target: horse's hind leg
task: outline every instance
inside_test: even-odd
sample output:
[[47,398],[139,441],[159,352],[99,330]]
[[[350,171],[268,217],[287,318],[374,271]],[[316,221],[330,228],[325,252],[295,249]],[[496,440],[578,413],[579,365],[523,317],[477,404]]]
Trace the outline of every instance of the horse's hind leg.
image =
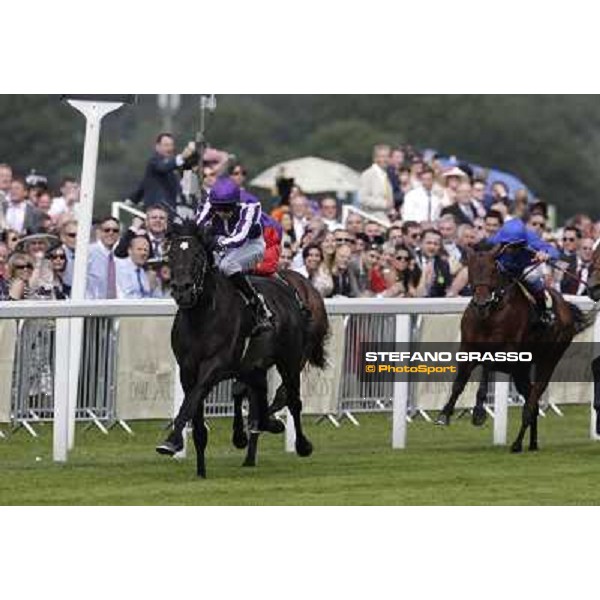
[[193,428],[193,438],[196,451],[197,465],[197,475],[202,478],[206,478],[205,450],[208,442],[208,430],[204,421],[204,403],[202,400],[199,405],[196,413],[192,420]]
[[453,414],[456,403],[463,391],[467,383],[472,372],[477,365],[477,363],[472,362],[464,363],[460,362],[458,368],[458,372],[452,387],[451,395],[448,401],[436,419],[435,424],[440,425],[449,425],[451,416]]
[[248,446],[248,437],[245,430],[242,412],[242,403],[248,392],[246,385],[241,382],[236,380],[233,384],[232,391],[234,407],[232,442],[235,447],[242,450]]
[[287,393],[287,405],[294,423],[296,438],[295,444],[296,452],[299,456],[304,457],[310,456],[313,451],[313,445],[304,434],[302,426],[301,417],[302,404],[300,394],[300,371],[290,374],[283,371],[282,374]]
[[257,369],[253,373],[249,375],[246,381],[249,388],[249,409],[248,424],[250,432],[249,440],[246,457],[242,466],[256,466],[256,460],[259,436],[260,432],[268,429],[268,411],[267,388],[267,378],[266,371]]
[[482,379],[479,385],[476,396],[476,402],[472,416],[472,424],[475,426],[483,426],[487,419],[487,414],[485,410],[485,403],[487,398],[490,376],[490,372],[487,367],[483,367]]

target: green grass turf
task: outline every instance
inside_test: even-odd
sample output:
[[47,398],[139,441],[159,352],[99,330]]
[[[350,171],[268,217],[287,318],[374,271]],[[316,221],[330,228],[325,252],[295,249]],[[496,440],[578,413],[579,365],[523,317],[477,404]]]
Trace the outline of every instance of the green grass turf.
[[[158,422],[133,423],[134,438],[115,428],[108,437],[95,430],[78,430],[76,447],[67,465],[51,463],[51,425],[40,426],[40,439],[33,439],[22,430],[0,443],[0,504],[127,505],[205,504],[210,505],[382,505],[451,505],[600,504],[600,446],[588,439],[589,408],[567,406],[564,419],[553,415],[540,420],[541,452],[511,455],[506,447],[492,447],[491,421],[482,428],[474,428],[467,418],[454,422],[450,428],[439,428],[419,420],[409,426],[408,449],[394,452],[390,445],[390,415],[361,415],[359,429],[346,421],[338,431],[326,423],[316,425],[313,417],[305,417],[306,430],[316,449],[309,459],[283,452],[283,436],[265,435],[261,438],[258,468],[241,468],[243,454],[229,444],[231,419],[212,419],[208,453],[208,480],[196,480],[193,455],[181,462],[154,454],[154,445],[165,436]],[[515,408],[510,410],[510,439],[514,438],[520,414]]]

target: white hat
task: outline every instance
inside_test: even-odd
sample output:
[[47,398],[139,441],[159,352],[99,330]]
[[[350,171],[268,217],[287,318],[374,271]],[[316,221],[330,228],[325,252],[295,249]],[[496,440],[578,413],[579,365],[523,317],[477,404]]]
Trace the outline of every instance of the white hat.
[[468,179],[468,177],[466,173],[459,168],[455,166],[443,172],[442,176],[445,177],[453,177],[451,176],[457,177],[463,179]]

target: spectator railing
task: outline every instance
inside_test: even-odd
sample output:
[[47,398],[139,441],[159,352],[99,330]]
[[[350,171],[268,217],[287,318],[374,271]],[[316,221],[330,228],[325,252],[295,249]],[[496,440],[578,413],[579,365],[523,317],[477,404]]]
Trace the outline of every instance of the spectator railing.
[[[76,407],[69,406],[68,394],[72,370],[69,365],[70,319],[74,317],[109,317],[174,316],[177,308],[172,299],[139,301],[135,300],[91,301],[29,301],[0,303],[0,318],[18,319],[29,318],[56,319],[56,330],[54,376],[54,460],[66,461],[70,431],[76,416]],[[411,315],[440,314],[461,314],[469,302],[468,298],[422,299],[413,298],[401,299],[362,299],[337,298],[325,301],[329,315],[347,316],[365,314],[369,315],[386,316],[385,326],[393,335],[385,335],[389,341],[404,342],[411,340]],[[392,447],[403,448],[406,444],[406,427],[409,405],[409,381],[395,381],[391,383],[392,425]],[[509,387],[507,379],[498,378],[495,383],[494,426],[494,444],[505,444],[507,433],[507,410]],[[583,310],[590,310],[595,304],[586,297],[567,297]],[[596,318],[594,330],[594,340],[600,340],[600,318]],[[181,394],[174,391],[174,408],[177,397],[181,398]],[[166,339],[162,342],[167,346],[170,340]],[[294,436],[286,436],[288,443]],[[593,426],[591,432],[594,439]]]
[[342,224],[345,226],[346,221],[349,214],[353,213],[357,214],[362,217],[366,221],[375,223],[381,225],[386,230],[390,228],[390,223],[372,215],[369,213],[349,204],[342,204]]
[[146,216],[144,212],[123,202],[113,202],[111,205],[111,216],[116,219],[120,221],[122,220],[121,213],[123,212],[127,213],[134,218],[136,216],[145,219]]

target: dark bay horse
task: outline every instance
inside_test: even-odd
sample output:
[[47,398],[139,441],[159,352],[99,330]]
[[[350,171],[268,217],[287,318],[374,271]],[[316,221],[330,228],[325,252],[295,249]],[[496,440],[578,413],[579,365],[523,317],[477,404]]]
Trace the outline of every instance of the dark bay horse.
[[[530,450],[538,450],[537,422],[540,398],[547,386],[558,362],[576,334],[591,324],[577,307],[567,302],[556,291],[551,291],[556,319],[551,325],[532,326],[530,302],[517,280],[499,269],[495,258],[503,251],[499,245],[489,249],[481,249],[470,251],[468,259],[469,281],[473,290],[473,297],[461,319],[461,339],[460,350],[464,352],[503,351],[523,352],[528,351],[532,353],[532,362],[494,363],[460,362],[449,400],[442,410],[436,422],[441,425],[448,425],[456,403],[474,369],[480,364],[491,370],[501,370],[513,376],[517,390],[525,399],[520,430],[510,450],[514,452],[521,452],[523,439],[528,428],[530,429]],[[478,404],[482,400],[478,395]]]
[[205,455],[208,433],[204,421],[204,401],[211,389],[222,380],[235,378],[247,385],[250,392],[250,424],[249,465],[254,463],[259,432],[269,430],[267,391],[267,371],[272,365],[277,367],[285,387],[286,404],[291,413],[296,431],[296,451],[299,456],[310,456],[313,446],[303,433],[301,419],[300,373],[305,363],[305,349],[309,344],[313,349],[310,360],[323,355],[324,336],[309,343],[310,327],[293,292],[287,285],[272,278],[254,278],[253,282],[265,298],[275,318],[275,330],[250,338],[254,318],[251,310],[231,282],[214,267],[212,252],[212,236],[192,220],[174,225],[170,238],[169,259],[172,275],[171,284],[172,294],[179,307],[172,328],[171,343],[180,371],[184,400],[174,422],[174,428],[164,443],[157,446],[157,452],[172,456],[183,448],[183,429],[190,420],[193,425],[193,438],[196,451],[198,476],[206,477]]

